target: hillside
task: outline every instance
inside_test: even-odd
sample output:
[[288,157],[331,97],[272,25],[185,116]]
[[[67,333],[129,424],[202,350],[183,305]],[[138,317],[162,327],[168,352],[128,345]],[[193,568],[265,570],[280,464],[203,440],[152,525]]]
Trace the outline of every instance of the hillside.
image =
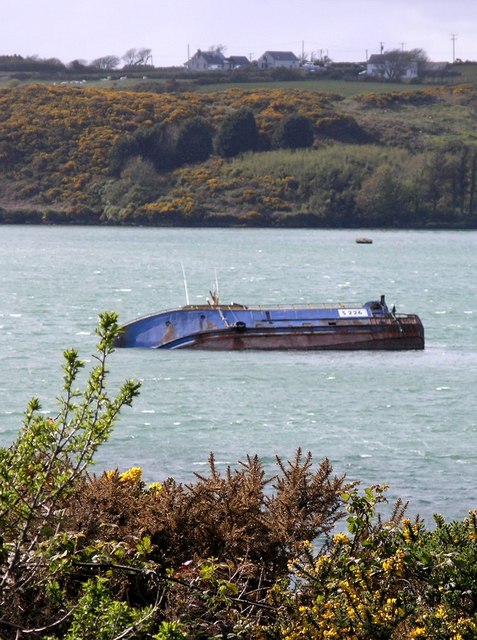
[[[4,222],[38,222],[179,225],[239,224],[243,225],[378,226],[476,226],[477,146],[475,106],[477,87],[473,84],[384,93],[364,93],[347,97],[336,94],[284,89],[231,89],[209,92],[160,93],[38,84],[0,89],[0,220]],[[245,108],[253,113],[261,141],[259,150],[228,159],[213,154],[204,161],[167,170],[159,169],[143,153],[131,154],[115,174],[111,162],[131,136],[146,135],[160,124],[174,128],[193,118],[201,117],[216,135],[228,114]],[[303,114],[313,123],[314,143],[311,149],[289,150],[272,148],[271,140],[280,120],[293,113]]]

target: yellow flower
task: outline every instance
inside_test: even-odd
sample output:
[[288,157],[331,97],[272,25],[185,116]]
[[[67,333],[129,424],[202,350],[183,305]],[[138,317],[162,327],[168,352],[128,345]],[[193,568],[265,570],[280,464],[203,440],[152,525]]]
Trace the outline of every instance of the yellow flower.
[[402,521],[403,527],[403,537],[407,544],[411,544],[413,540],[413,529],[410,520],[407,518]]
[[394,563],[393,558],[388,558],[382,562],[382,566],[383,570],[387,573],[391,572],[392,568]]
[[445,619],[446,617],[446,613],[444,605],[441,604],[437,607],[435,615],[437,619]]
[[128,482],[132,484],[136,484],[141,480],[142,474],[142,469],[139,467],[132,467],[124,472],[120,474],[120,479],[123,481]]
[[319,571],[320,569],[324,568],[324,566],[328,565],[330,560],[329,556],[325,555],[321,555],[316,559],[315,564],[315,571]]
[[343,533],[338,533],[333,536],[333,540],[334,544],[338,546],[341,545],[346,545],[350,543],[349,539],[347,535]]
[[152,493],[159,493],[162,489],[162,484],[159,482],[154,482],[149,485],[149,491]]
[[387,573],[391,573],[393,570],[398,576],[402,576],[404,572],[405,566],[404,552],[402,549],[398,549],[395,554],[389,558],[385,559],[382,563],[382,569]]
[[304,550],[311,551],[313,550],[313,546],[312,542],[308,540],[304,540],[302,543],[302,549]]

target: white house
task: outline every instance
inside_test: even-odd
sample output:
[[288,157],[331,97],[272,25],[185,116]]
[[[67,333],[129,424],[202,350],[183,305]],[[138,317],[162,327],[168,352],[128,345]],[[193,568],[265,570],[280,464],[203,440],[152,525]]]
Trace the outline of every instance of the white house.
[[417,61],[412,61],[404,65],[394,57],[383,54],[374,54],[369,57],[367,64],[366,75],[382,79],[405,80],[410,80],[418,77],[418,65]]
[[239,68],[249,67],[251,63],[246,56],[232,56],[226,57],[219,51],[210,51],[204,52],[199,49],[184,65],[191,71],[206,71],[231,70]]
[[259,69],[271,69],[279,67],[294,68],[298,68],[300,62],[298,57],[294,53],[287,51],[267,51],[257,60],[257,65]]
[[228,67],[227,64],[226,59],[223,54],[217,51],[210,51],[204,52],[199,49],[184,65],[191,71],[206,71],[223,70]]

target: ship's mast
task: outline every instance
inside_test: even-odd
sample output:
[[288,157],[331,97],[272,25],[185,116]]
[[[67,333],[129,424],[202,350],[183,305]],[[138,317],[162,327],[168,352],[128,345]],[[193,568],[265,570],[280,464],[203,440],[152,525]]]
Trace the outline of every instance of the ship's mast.
[[190,303],[188,290],[185,272],[184,266],[182,262],[181,263],[181,267],[182,269],[184,286],[186,299],[186,304],[189,305]]

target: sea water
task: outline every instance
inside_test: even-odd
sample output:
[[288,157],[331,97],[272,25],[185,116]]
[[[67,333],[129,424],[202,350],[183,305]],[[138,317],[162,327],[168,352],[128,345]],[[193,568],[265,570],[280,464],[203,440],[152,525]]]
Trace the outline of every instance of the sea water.
[[[206,473],[211,451],[220,470],[258,453],[268,473],[275,471],[275,457],[291,461],[298,448],[311,452],[316,463],[328,457],[335,471],[366,486],[387,482],[389,498],[409,501],[409,515],[419,514],[431,523],[433,513],[441,513],[448,519],[465,517],[469,510],[477,508],[476,477],[477,447],[477,297],[474,289],[477,272],[477,232],[432,231],[185,229],[5,226],[0,227],[2,290],[0,305],[0,445],[7,446],[16,437],[28,399],[38,395],[45,411],[54,416],[61,391],[62,351],[73,346],[92,367],[98,314],[104,310],[118,311],[121,321],[191,302],[201,303],[218,284],[221,301],[254,304],[367,301],[385,294],[388,304],[405,313],[419,313],[426,330],[426,350],[402,352],[228,352],[117,350],[111,358],[111,392],[127,377],[142,380],[141,394],[131,409],[126,407],[109,441],[99,449],[95,471],[141,465],[146,482],[172,477],[181,482],[194,481],[194,473]],[[356,236],[371,236],[373,244],[356,244]]]

